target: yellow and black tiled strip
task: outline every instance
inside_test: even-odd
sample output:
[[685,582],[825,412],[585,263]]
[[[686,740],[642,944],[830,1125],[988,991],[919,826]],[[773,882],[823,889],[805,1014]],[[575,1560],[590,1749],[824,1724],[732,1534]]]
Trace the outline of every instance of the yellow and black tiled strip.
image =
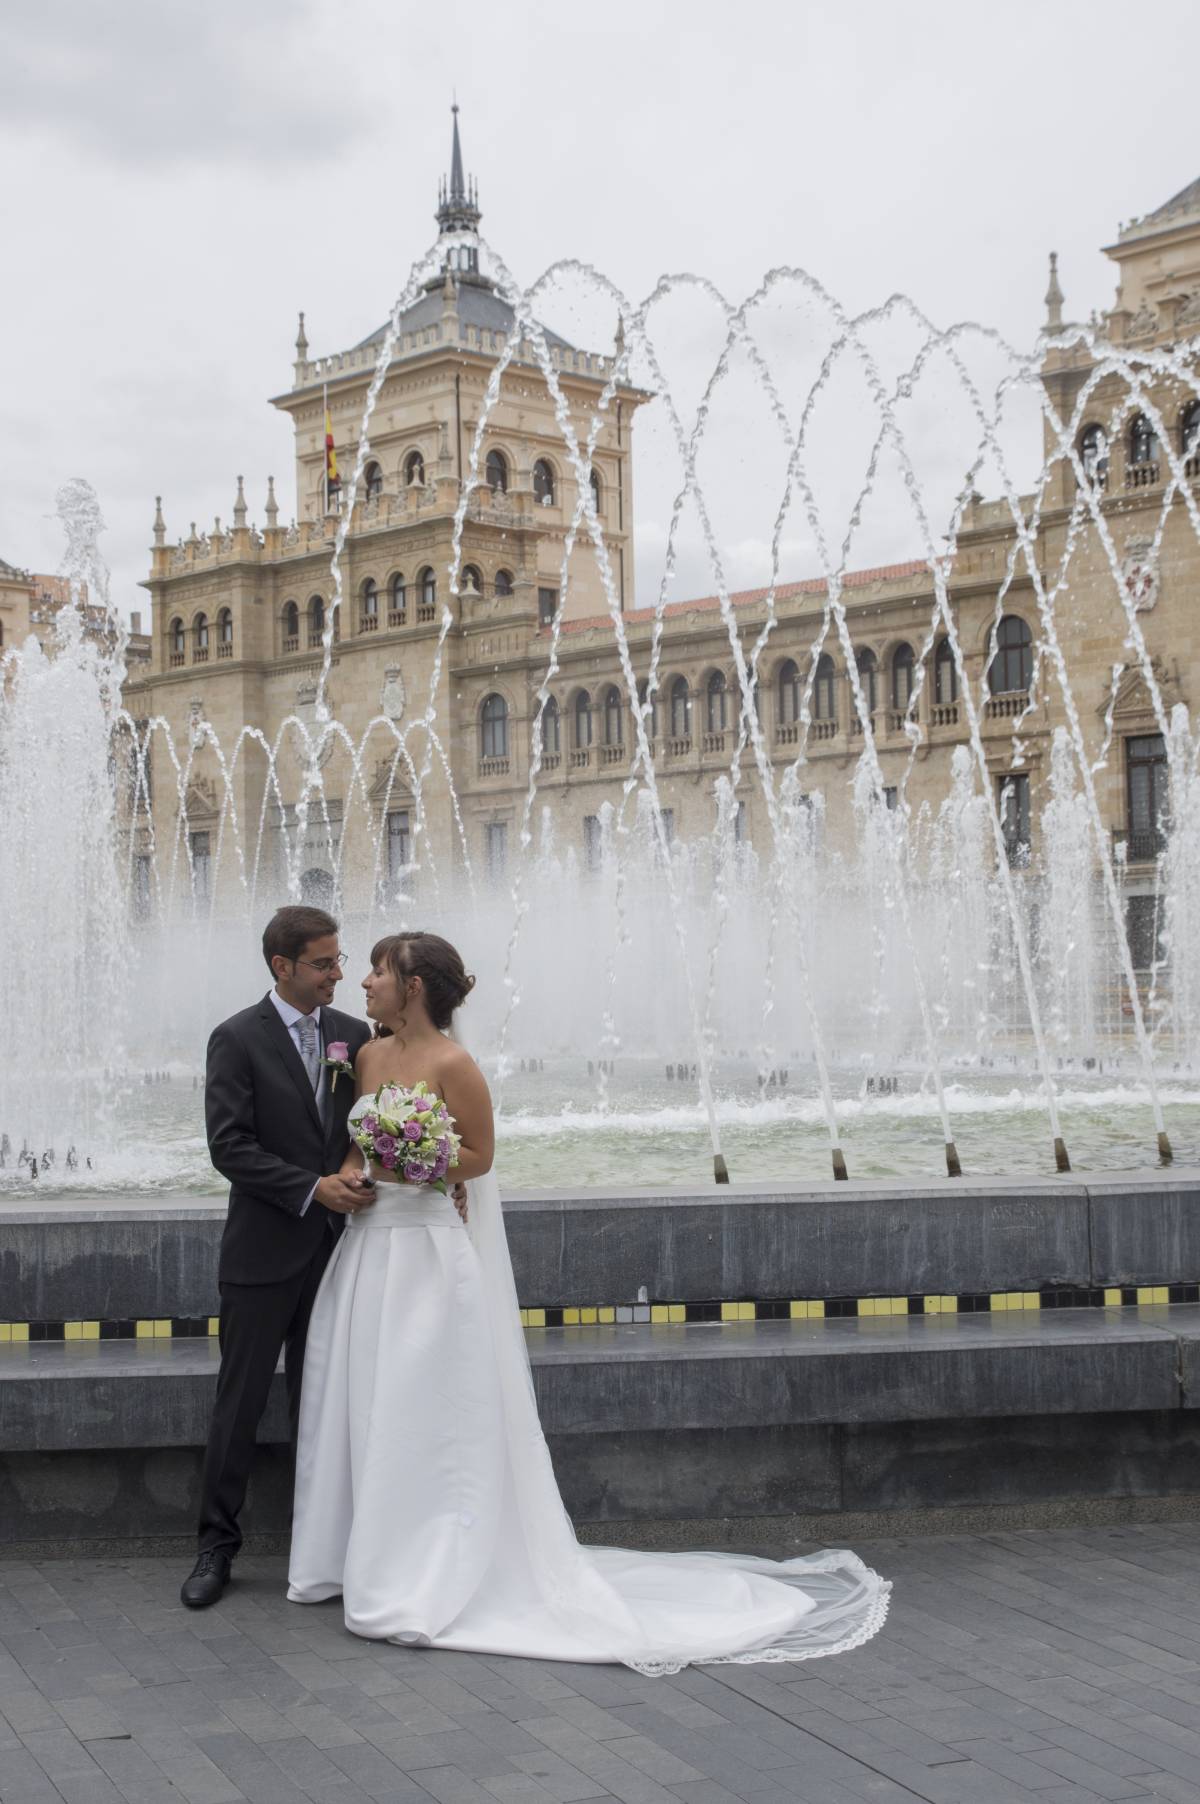
[[[666,1302],[559,1307],[530,1307],[520,1310],[522,1325],[533,1328],[594,1325],[702,1323],[719,1325],[750,1321],[860,1318],[903,1315],[916,1316],[1073,1308],[1136,1307],[1142,1305],[1200,1302],[1200,1282],[1117,1288],[1046,1288],[1039,1291],[752,1301]],[[207,1338],[218,1334],[217,1316],[144,1319],[14,1322],[0,1322],[0,1344],[36,1342]]]

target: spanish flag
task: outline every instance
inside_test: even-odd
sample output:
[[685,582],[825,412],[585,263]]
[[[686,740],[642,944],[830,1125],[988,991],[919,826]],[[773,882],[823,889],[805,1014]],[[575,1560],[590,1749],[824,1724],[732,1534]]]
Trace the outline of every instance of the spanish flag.
[[336,453],[329,409],[326,404],[325,413],[325,444],[326,482],[327,490],[333,490],[340,487]]

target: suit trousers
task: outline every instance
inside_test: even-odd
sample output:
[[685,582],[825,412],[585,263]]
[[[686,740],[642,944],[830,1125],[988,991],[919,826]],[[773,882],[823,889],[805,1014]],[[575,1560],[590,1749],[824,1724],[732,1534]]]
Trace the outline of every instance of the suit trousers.
[[250,1285],[221,1282],[219,1328],[221,1357],[215,1401],[203,1469],[199,1534],[200,1551],[222,1548],[232,1559],[243,1543],[238,1518],[244,1502],[255,1451],[258,1426],[265,1411],[281,1348],[285,1350],[285,1377],[293,1454],[297,1438],[302,1374],[308,1323],[319,1283],[334,1246],[332,1233],[326,1233],[306,1268],[284,1282]]

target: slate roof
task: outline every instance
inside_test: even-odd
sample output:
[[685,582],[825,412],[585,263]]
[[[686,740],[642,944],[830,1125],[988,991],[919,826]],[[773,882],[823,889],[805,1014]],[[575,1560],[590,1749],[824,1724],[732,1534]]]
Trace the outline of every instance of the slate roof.
[[1138,222],[1143,225],[1156,220],[1164,220],[1180,212],[1200,211],[1200,176],[1151,213]]
[[[514,310],[487,281],[462,276],[456,283],[458,316],[465,325],[500,332],[507,336],[513,326]],[[439,276],[434,284],[402,314],[402,332],[416,332],[438,323],[442,316],[443,303],[442,294],[443,277]],[[563,350],[571,351],[577,348],[548,328],[544,328],[548,344]],[[355,346],[355,350],[380,343],[387,329],[386,323]]]

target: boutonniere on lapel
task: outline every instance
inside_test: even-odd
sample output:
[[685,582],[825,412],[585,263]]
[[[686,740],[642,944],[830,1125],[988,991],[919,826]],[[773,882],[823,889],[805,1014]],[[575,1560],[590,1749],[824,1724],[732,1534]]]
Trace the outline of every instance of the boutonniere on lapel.
[[335,1092],[338,1078],[342,1074],[354,1078],[354,1067],[349,1058],[349,1048],[346,1042],[335,1041],[327,1043],[326,1054],[321,1063],[332,1071],[331,1092]]

